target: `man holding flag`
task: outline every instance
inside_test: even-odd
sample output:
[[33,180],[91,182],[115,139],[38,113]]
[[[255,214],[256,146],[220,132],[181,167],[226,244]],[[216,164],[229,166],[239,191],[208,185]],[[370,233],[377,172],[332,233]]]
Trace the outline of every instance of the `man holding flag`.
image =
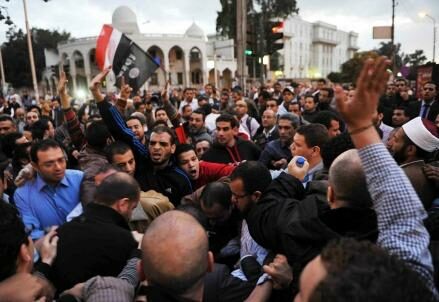
[[[119,77],[117,81],[120,87],[120,102],[126,102],[133,89],[139,89],[158,67],[154,60],[138,46],[125,36],[108,25],[105,24],[97,42],[96,55],[98,66],[103,70],[91,82],[90,89],[96,101],[101,115],[114,138],[125,142],[131,147],[136,161],[136,168],[135,177],[143,191],[155,190],[167,196],[174,205],[178,205],[182,197],[193,192],[191,182],[186,173],[176,166],[174,156],[176,145],[176,138],[171,129],[163,126],[158,126],[153,129],[147,148],[136,138],[134,134],[127,126],[121,114],[100,91],[101,83],[111,70]],[[129,84],[124,84],[126,79]]]

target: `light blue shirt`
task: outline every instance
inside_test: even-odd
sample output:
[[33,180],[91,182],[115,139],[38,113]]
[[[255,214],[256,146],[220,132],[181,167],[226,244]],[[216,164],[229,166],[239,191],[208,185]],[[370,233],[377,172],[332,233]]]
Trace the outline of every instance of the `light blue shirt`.
[[66,170],[65,176],[57,186],[50,186],[43,180],[39,174],[34,180],[28,182],[23,186],[19,188],[15,191],[14,199],[17,207],[21,215],[23,222],[28,229],[32,230],[31,235],[32,239],[36,240],[43,236],[45,228],[57,225],[61,225],[66,222],[67,215],[77,206],[80,201],[80,187],[83,177],[83,172],[76,170]]

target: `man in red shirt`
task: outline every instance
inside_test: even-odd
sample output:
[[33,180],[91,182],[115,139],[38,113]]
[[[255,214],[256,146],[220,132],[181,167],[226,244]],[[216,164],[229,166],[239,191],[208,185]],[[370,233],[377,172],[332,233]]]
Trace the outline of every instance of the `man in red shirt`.
[[236,166],[236,165],[229,164],[211,163],[213,162],[200,161],[197,156],[193,146],[188,144],[182,144],[177,146],[175,154],[178,161],[178,165],[182,170],[186,172],[193,183],[193,190],[197,189],[211,182],[215,181],[224,176],[228,176],[232,173]]

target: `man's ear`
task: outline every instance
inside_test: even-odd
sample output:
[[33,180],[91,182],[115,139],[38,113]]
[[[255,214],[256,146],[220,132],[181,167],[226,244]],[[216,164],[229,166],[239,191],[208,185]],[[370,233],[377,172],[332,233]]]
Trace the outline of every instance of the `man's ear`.
[[212,272],[214,269],[214,256],[212,252],[210,251],[209,250],[207,257],[208,255],[208,265],[207,272]]
[[416,154],[416,147],[417,146],[409,144],[411,145],[409,145],[405,148],[406,156],[409,157],[414,157]]
[[17,259],[17,273],[23,273],[21,272],[29,273],[32,271],[33,263],[33,255],[30,250],[29,246],[24,243],[20,245],[20,247]]
[[122,213],[127,211],[129,208],[129,204],[130,200],[127,198],[123,198],[119,200],[118,199],[114,205],[117,211]]
[[260,198],[262,195],[263,194],[259,191],[255,191],[252,195],[251,193],[251,197],[252,201],[257,202]]
[[311,155],[316,156],[320,156],[320,151],[321,151],[319,146],[315,146],[311,149],[313,150],[313,154]]
[[328,204],[329,204],[331,208],[332,206],[335,202],[335,196],[332,186],[329,185],[327,189],[327,198]]
[[172,144],[171,147],[171,154],[174,154],[176,149],[176,144]]
[[136,268],[139,278],[140,281],[144,281],[146,278],[146,277],[143,270],[143,260],[140,260],[137,264]]
[[31,165],[34,170],[38,172],[39,171],[38,164],[32,161],[31,160]]
[[234,136],[237,136],[239,132],[239,127],[237,127],[239,126],[235,127],[232,129],[233,131]]

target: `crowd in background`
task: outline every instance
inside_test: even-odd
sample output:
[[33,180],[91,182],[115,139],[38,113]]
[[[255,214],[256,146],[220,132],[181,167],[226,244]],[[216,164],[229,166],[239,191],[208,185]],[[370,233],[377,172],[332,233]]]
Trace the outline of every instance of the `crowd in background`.
[[439,103],[436,82],[423,82],[421,91],[415,92],[404,78],[389,79],[386,59],[368,60],[355,85],[338,86],[322,78],[310,84],[299,82],[275,82],[245,91],[240,86],[218,90],[210,83],[201,88],[169,89],[167,84],[161,92],[133,91],[123,80],[117,93],[104,93],[101,84],[110,70],[101,71],[90,83],[91,100],[81,105],[69,95],[65,73],[61,73],[56,96],[36,100],[27,95],[11,94],[2,99],[0,121],[0,195],[4,197],[0,205],[0,301],[32,301],[43,297],[60,301],[133,301],[142,295],[151,301],[293,301],[349,301],[436,301],[439,269]]

